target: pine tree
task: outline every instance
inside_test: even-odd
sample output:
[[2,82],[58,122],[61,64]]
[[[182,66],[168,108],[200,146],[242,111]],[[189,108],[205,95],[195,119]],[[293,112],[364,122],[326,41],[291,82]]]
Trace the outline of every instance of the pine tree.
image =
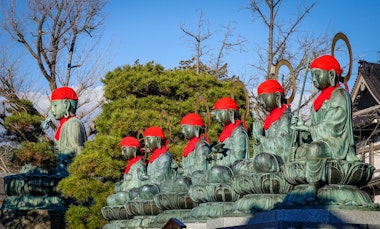
[[[122,159],[119,143],[122,138],[128,135],[138,137],[138,132],[150,126],[157,125],[163,128],[166,136],[169,140],[170,151],[174,160],[180,161],[183,149],[187,141],[181,137],[181,128],[179,124],[182,117],[190,112],[194,112],[197,99],[201,95],[206,99],[210,112],[217,99],[231,96],[233,81],[221,81],[210,75],[197,74],[190,70],[165,70],[161,65],[150,62],[143,65],[137,63],[132,66],[128,65],[117,68],[106,75],[102,81],[104,85],[104,95],[107,101],[102,108],[102,112],[96,120],[97,136],[92,140],[87,142],[85,150],[75,158],[69,168],[70,176],[61,181],[58,187],[65,196],[74,198],[81,204],[71,206],[65,216],[71,228],[98,228],[107,223],[102,217],[100,209],[106,205],[106,197],[114,192],[114,183],[122,178],[124,168],[127,162]],[[211,144],[215,143],[222,128],[212,117],[211,124],[208,134]],[[241,108],[241,115],[245,109],[245,97],[242,91],[237,91],[234,97]],[[207,124],[206,106],[199,103],[199,112],[204,118]],[[163,117],[162,111],[166,111],[167,117]],[[171,137],[168,135],[171,128]]]

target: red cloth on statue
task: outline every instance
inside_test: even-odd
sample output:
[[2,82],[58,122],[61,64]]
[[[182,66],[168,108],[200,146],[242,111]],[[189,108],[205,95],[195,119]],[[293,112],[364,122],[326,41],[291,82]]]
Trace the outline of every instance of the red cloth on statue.
[[129,160],[129,161],[125,169],[124,174],[128,174],[129,171],[132,166],[137,162],[142,159],[142,156],[137,156],[133,158]]
[[264,122],[264,126],[263,126],[265,130],[269,129],[270,126],[279,119],[280,119],[285,110],[287,109],[288,105],[284,104],[283,103],[281,108],[278,107],[273,110],[265,119]]
[[273,93],[277,92],[284,93],[284,89],[283,88],[278,81],[273,79],[269,79],[260,84],[257,90],[258,91],[258,95],[268,93]]
[[59,100],[66,99],[78,101],[78,98],[76,93],[72,88],[68,87],[61,87],[54,90],[53,91],[51,96],[51,100]]
[[166,146],[162,146],[162,148],[160,149],[155,149],[150,157],[149,162],[149,163],[153,163],[154,161],[155,160],[163,154],[167,152],[167,148]]
[[338,84],[334,86],[336,87],[331,86],[323,90],[319,96],[314,100],[313,107],[315,111],[318,111],[321,107],[322,106],[324,101],[329,100],[331,96],[334,89],[340,86],[340,84]]
[[219,141],[222,142],[224,142],[227,138],[231,136],[232,133],[237,126],[241,124],[242,123],[238,120],[236,120],[235,123],[236,124],[230,123],[226,126],[224,128],[222,132],[219,137]]
[[53,137],[57,140],[58,140],[60,139],[60,135],[61,129],[64,123],[70,119],[76,116],[74,115],[68,118],[64,118],[60,119],[60,124],[58,128],[57,129],[56,134],[55,132],[55,137]]
[[184,149],[183,153],[183,157],[187,157],[195,148],[197,143],[201,140],[203,136],[199,136],[201,137],[194,137],[188,141],[188,143]]

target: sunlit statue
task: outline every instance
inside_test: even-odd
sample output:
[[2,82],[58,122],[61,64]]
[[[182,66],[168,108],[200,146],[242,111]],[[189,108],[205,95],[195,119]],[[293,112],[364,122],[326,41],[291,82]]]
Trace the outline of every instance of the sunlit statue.
[[233,180],[233,184],[236,192],[244,197],[236,201],[235,206],[235,212],[251,214],[254,211],[271,210],[275,204],[283,199],[292,186],[284,179],[283,170],[283,166],[289,159],[291,144],[291,134],[290,125],[292,114],[285,98],[284,90],[277,80],[269,79],[259,85],[257,98],[260,105],[269,113],[266,117],[263,124],[258,120],[254,121],[253,125],[254,151],[254,158],[241,160],[234,167],[235,174]]
[[253,122],[252,132],[254,140],[254,161],[255,170],[259,172],[276,172],[280,171],[280,167],[288,160],[290,154],[291,136],[290,124],[292,115],[290,108],[286,103],[286,100],[284,94],[284,90],[277,80],[270,79],[265,81],[258,86],[258,101],[265,110],[269,112],[265,119],[263,124],[258,121]]
[[214,108],[216,119],[224,128],[220,135],[217,143],[212,148],[212,152],[208,158],[212,161],[213,165],[207,170],[205,181],[199,184],[194,184],[190,186],[189,193],[194,202],[200,203],[198,207],[192,209],[188,217],[193,219],[221,217],[233,209],[233,203],[237,200],[239,196],[232,185],[232,181],[234,174],[233,167],[236,162],[249,157],[249,140],[247,132],[242,123],[238,118],[238,106],[232,98],[226,97],[220,99],[214,104]]
[[130,200],[135,198],[138,194],[137,190],[140,186],[144,184],[143,176],[146,176],[146,166],[144,161],[142,157],[139,153],[141,148],[138,139],[128,136],[121,140],[120,145],[122,151],[122,155],[129,161],[126,167],[124,172],[123,181],[115,184],[115,193],[107,197],[107,205],[111,206],[114,205],[121,205]]
[[[293,115],[292,124],[292,129],[298,132],[301,139],[299,143],[300,145],[296,151],[294,161],[286,166],[286,178],[291,184],[298,185],[295,190],[284,199],[284,204],[306,204],[309,202],[319,201],[319,204],[364,205],[371,202],[368,195],[356,188],[351,187],[360,187],[369,181],[373,172],[373,166],[360,161],[356,156],[354,138],[352,124],[352,104],[350,94],[338,84],[341,79],[342,70],[338,61],[332,55],[324,55],[317,58],[311,63],[310,67],[313,83],[316,88],[320,90],[320,94],[315,99],[310,112],[311,119],[309,124],[305,124],[302,120]],[[353,196],[352,201],[347,202],[346,198],[347,194]]]
[[205,177],[208,166],[208,162],[207,158],[211,151],[205,133],[205,126],[202,117],[196,113],[190,113],[183,117],[180,123],[184,137],[189,140],[183,151],[182,158],[182,166],[177,169],[176,176],[173,176],[173,184],[171,189],[163,190],[154,196],[155,204],[164,212],[158,215],[155,220],[157,226],[166,223],[169,219],[174,217],[182,221],[189,213],[193,207],[197,206],[197,203],[193,202],[189,195],[189,189],[191,185],[205,183]]
[[59,158],[58,167],[51,169],[43,169],[24,166],[20,174],[4,177],[4,187],[8,196],[3,203],[3,209],[9,208],[12,209],[33,209],[66,208],[65,203],[56,189],[58,182],[63,178],[69,175],[67,167],[71,162],[75,155],[79,154],[84,147],[85,142],[87,139],[86,132],[83,124],[76,116],[78,97],[75,91],[69,87],[60,87],[53,91],[51,97],[51,110],[47,118],[41,125],[44,129],[51,120],[53,115],[60,123],[54,137],[54,152]]
[[82,122],[76,117],[76,113],[78,101],[78,98],[76,93],[72,88],[68,87],[61,87],[56,89],[52,92],[51,99],[51,111],[56,120],[60,122],[55,134],[54,138],[55,146],[55,151],[59,158],[59,165],[57,168],[57,174],[62,175],[68,175],[67,169],[67,165],[72,162],[73,157],[81,152],[87,139],[86,131],[84,126]]
[[147,185],[142,186],[139,191],[140,198],[145,199],[152,199],[153,195],[166,188],[172,188],[166,184],[171,183],[172,175],[172,158],[166,145],[166,139],[163,131],[160,127],[156,126],[151,126],[144,131],[144,136],[146,147],[150,150],[151,154],[149,158],[149,162],[147,166],[147,175],[142,178],[147,180]]
[[199,177],[195,172],[205,171],[209,168],[209,163],[207,159],[211,151],[208,141],[205,135],[205,126],[202,118],[199,114],[195,113],[190,113],[182,118],[181,123],[182,128],[182,132],[189,141],[184,149],[182,156],[182,166],[184,171],[183,174],[184,176],[188,176],[192,178],[193,183],[198,183],[202,181],[195,180]]
[[247,132],[240,120],[238,118],[238,107],[235,101],[232,98],[226,97],[218,100],[214,105],[214,111],[216,116],[216,120],[223,126],[223,131],[220,133],[218,141],[216,145],[212,147],[212,151],[218,154],[216,157],[216,165],[231,166],[235,161],[249,157],[249,140]]

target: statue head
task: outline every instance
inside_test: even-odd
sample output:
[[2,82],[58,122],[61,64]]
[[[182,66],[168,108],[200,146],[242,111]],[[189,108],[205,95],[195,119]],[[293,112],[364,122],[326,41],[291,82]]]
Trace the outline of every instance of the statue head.
[[156,126],[151,126],[144,131],[144,136],[146,145],[150,150],[154,150],[158,148],[161,149],[165,138],[163,130],[160,127]]
[[183,117],[180,123],[182,127],[182,132],[187,139],[191,139],[194,137],[199,137],[205,130],[205,126],[202,118],[199,114],[195,113],[190,113]]
[[311,63],[310,68],[312,75],[312,79],[315,87],[319,89],[319,90],[323,90],[329,87],[330,86],[334,86],[338,83],[340,78],[343,71],[340,66],[339,62],[333,56],[329,55],[324,55],[317,58]]
[[215,113],[216,117],[216,120],[224,126],[228,125],[230,123],[236,124],[235,123],[236,118],[237,120],[238,112],[238,107],[236,103],[232,98],[227,97],[219,99],[214,105],[213,109]]
[[67,118],[75,115],[77,107],[78,99],[78,97],[76,93],[72,88],[68,87],[61,87],[54,90],[53,91],[51,97],[52,104],[50,105],[52,106],[51,110],[54,116],[57,120],[59,120],[63,118]]
[[132,137],[130,136],[126,136],[128,137],[124,137],[120,142],[120,146],[122,151],[122,155],[128,160],[129,160],[137,156],[137,154],[140,148],[140,143],[137,138]]
[[257,90],[258,92],[258,100],[259,104],[263,106],[264,109],[270,112],[276,108],[278,107],[281,108],[282,104],[286,103],[286,100],[284,94],[284,90],[283,88],[278,81],[273,79],[269,79],[260,84]]

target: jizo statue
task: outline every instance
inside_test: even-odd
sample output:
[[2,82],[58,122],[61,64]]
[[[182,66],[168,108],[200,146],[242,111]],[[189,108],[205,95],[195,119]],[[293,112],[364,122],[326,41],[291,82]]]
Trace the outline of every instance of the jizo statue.
[[238,118],[238,107],[235,101],[232,98],[226,97],[218,100],[214,105],[214,111],[216,116],[216,120],[224,127],[219,137],[218,141],[216,145],[212,147],[212,151],[218,154],[215,158],[216,165],[231,166],[236,160],[244,159],[249,157],[249,140],[247,132],[240,120]]
[[263,124],[258,121],[253,122],[252,132],[254,140],[254,152],[255,156],[254,161],[254,167],[257,172],[279,172],[281,167],[288,159],[290,151],[291,141],[291,134],[290,125],[292,114],[285,98],[284,89],[277,80],[269,79],[260,84],[258,88],[258,101],[263,108],[269,113],[265,119]]
[[[62,167],[66,167],[71,161],[75,155],[81,152],[87,139],[85,128],[81,121],[76,117],[76,113],[78,101],[78,98],[76,93],[72,88],[68,87],[61,87],[56,89],[52,92],[51,99],[51,111],[57,121],[58,119],[60,123],[54,137],[55,143],[55,151],[59,157],[59,165]],[[60,171],[56,173],[65,172],[64,170]]]
[[116,194],[113,194],[107,197],[107,203],[109,206],[114,205],[121,205],[130,200],[135,198],[138,194],[137,189],[145,183],[143,177],[146,176],[146,166],[142,157],[139,153],[141,148],[138,139],[128,136],[122,139],[120,143],[122,154],[128,161],[127,165],[124,172],[123,181],[115,183],[115,190]]
[[300,131],[304,141],[300,142],[300,147],[296,150],[295,159],[306,159],[306,170],[308,186],[306,193],[306,201],[315,201],[318,189],[318,182],[324,181],[325,177],[324,173],[325,165],[327,159],[333,159],[351,161],[356,161],[360,160],[356,157],[352,123],[351,97],[347,90],[341,87],[339,83],[342,72],[340,65],[336,59],[330,55],[325,55],[317,58],[311,63],[310,67],[313,83],[316,88],[320,90],[320,93],[315,100],[311,109],[311,119],[310,124],[305,124],[302,120],[294,115],[291,128],[295,130]]
[[187,144],[184,149],[182,156],[182,161],[183,175],[191,178],[193,184],[198,184],[204,181],[204,172],[210,167],[208,159],[211,149],[206,136],[205,135],[205,126],[202,118],[199,114],[195,113],[190,113],[182,118],[180,123],[182,128],[182,133],[184,134],[185,138],[189,140]]

